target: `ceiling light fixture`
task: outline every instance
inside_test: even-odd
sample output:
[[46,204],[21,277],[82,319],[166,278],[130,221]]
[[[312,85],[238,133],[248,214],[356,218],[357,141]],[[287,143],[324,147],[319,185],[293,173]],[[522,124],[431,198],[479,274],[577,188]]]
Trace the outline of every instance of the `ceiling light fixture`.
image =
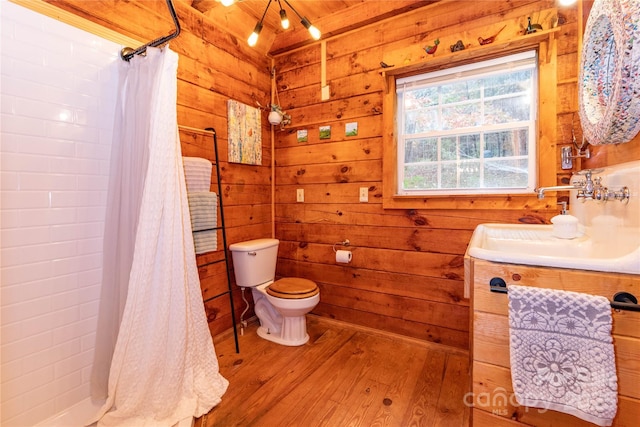
[[[308,30],[314,40],[319,40],[321,37],[321,32],[313,25],[311,23],[307,17],[303,17],[287,0],[283,0],[284,2],[301,20],[302,25]],[[257,23],[247,41],[250,47],[255,46],[258,40],[261,31],[263,27],[263,22],[267,12],[273,0],[269,0],[261,18]],[[281,25],[283,29],[288,29],[290,25],[290,22],[280,0],[276,0],[280,8],[279,12]],[[234,3],[234,0],[220,0],[223,5],[228,6]]]

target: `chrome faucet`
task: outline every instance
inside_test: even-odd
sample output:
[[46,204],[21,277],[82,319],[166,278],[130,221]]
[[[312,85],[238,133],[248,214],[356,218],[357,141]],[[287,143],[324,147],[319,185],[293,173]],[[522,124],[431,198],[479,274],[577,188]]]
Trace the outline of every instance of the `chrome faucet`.
[[617,200],[625,204],[629,202],[630,195],[630,191],[628,187],[624,186],[618,191],[611,190],[601,184],[601,178],[599,177],[594,178],[595,183],[595,187],[593,197],[596,200],[600,202],[606,202],[610,200]]
[[581,183],[577,183],[573,185],[550,186],[548,187],[541,187],[534,189],[537,193],[538,197],[538,199],[543,199],[545,196],[545,191],[562,191],[573,190],[577,189],[578,190],[582,189],[582,185],[579,184]]
[[[585,199],[589,199],[593,198],[594,192],[597,188],[592,179],[592,174],[602,172],[602,169],[595,170],[591,169],[586,169],[576,173],[581,175],[585,175],[585,180],[578,181],[570,185],[555,186],[547,187],[540,187],[535,190],[538,194],[538,199],[543,199],[545,195],[545,191],[555,191],[578,190],[577,198]],[[597,177],[597,187],[600,188],[600,179]]]
[[611,191],[601,183],[601,177],[592,178],[593,173],[601,173],[604,169],[586,169],[576,173],[585,176],[584,180],[577,181],[570,185],[566,185],[545,187],[540,187],[535,190],[539,199],[543,199],[545,195],[545,191],[556,191],[577,190],[576,197],[582,201],[589,199],[594,199],[598,201],[606,201],[612,199],[627,203],[630,196],[630,190],[625,186],[619,191]]

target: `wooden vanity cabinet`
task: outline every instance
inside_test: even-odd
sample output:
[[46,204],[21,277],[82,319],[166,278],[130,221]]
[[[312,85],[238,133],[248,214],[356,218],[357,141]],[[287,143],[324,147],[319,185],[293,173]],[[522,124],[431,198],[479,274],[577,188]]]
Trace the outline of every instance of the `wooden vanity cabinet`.
[[[465,276],[471,299],[471,333],[470,364],[472,371],[472,390],[465,398],[465,404],[473,405],[471,425],[475,427],[486,426],[494,427],[509,426],[534,426],[591,427],[595,425],[573,416],[555,411],[546,411],[519,406],[512,391],[509,353],[508,294],[490,292],[489,283],[492,278],[499,277],[509,284],[566,290],[604,296],[611,300],[616,293],[622,291],[628,292],[640,299],[640,276],[612,273],[606,273],[497,263],[471,258],[466,261],[467,270]],[[613,310],[613,333],[618,383],[618,411],[613,423],[615,427],[640,425],[640,312]]]

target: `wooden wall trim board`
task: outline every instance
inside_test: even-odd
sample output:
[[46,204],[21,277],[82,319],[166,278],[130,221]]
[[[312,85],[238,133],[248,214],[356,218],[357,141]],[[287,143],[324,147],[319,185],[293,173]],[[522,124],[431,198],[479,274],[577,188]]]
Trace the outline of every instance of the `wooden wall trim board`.
[[[507,53],[515,53],[535,49],[542,43],[547,42],[559,31],[559,26],[527,35],[518,34],[514,37],[503,40],[499,40],[487,45],[473,45],[461,51],[446,53],[439,56],[421,58],[417,61],[381,69],[382,78],[388,76],[405,77],[445,69],[452,67],[495,58],[503,56]],[[395,58],[386,58],[392,63],[398,62],[398,53],[393,52]],[[541,59],[545,62],[551,62],[554,58],[550,56]]]
[[[276,126],[270,126],[271,135],[271,142],[270,146],[271,152],[271,161],[270,165],[271,169],[271,237],[275,239],[275,194],[276,190],[275,183],[275,145],[273,142],[275,139]],[[276,74],[275,63],[272,58],[270,62],[271,78],[271,105],[279,104],[279,99],[277,99]]]

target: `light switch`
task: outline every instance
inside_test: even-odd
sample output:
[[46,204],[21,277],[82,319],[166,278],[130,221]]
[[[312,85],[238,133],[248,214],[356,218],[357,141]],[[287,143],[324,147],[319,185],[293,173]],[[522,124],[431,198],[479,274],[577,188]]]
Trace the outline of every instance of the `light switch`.
[[297,202],[304,202],[304,189],[297,189],[297,199],[296,197]]
[[367,203],[368,201],[368,187],[360,187],[359,192],[359,201],[363,203]]

